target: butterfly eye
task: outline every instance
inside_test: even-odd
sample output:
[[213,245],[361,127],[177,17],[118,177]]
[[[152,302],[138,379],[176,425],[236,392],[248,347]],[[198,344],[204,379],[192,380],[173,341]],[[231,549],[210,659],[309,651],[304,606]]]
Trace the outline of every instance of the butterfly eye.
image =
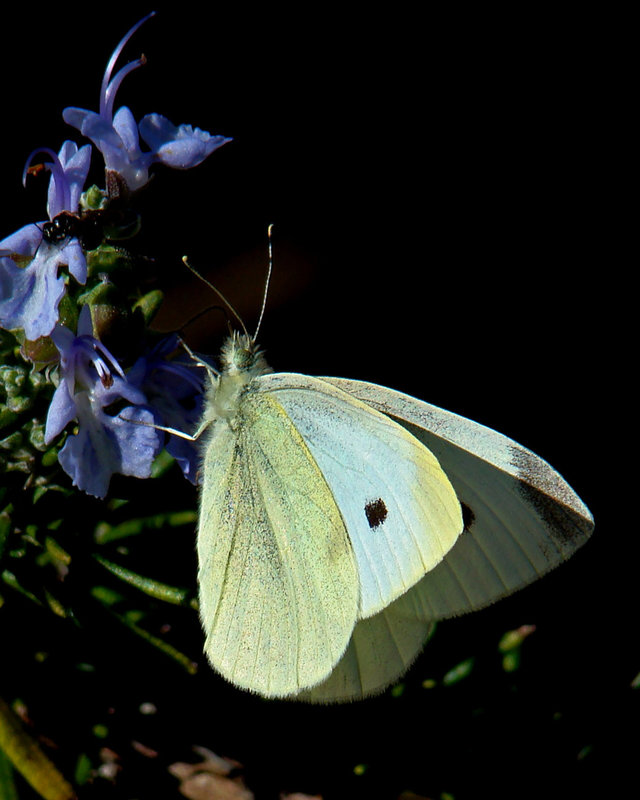
[[381,498],[379,498],[366,504],[364,509],[366,518],[371,529],[374,529],[380,526],[385,520],[388,513],[387,508],[384,502]]

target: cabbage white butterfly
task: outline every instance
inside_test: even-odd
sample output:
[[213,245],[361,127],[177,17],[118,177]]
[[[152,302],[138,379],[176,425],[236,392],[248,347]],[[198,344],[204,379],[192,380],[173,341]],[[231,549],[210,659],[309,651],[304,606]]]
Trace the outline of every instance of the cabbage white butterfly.
[[404,672],[419,653],[436,620],[477,609],[525,586],[570,556],[589,536],[594,526],[590,512],[564,479],[538,456],[512,440],[484,426],[394,390],[361,381],[272,372],[253,338],[246,333],[229,336],[222,349],[220,374],[212,370],[202,422],[194,436],[204,439],[198,538],[200,613],[206,637],[205,651],[212,666],[233,684],[267,697],[293,697],[322,703],[356,699],[381,690]]

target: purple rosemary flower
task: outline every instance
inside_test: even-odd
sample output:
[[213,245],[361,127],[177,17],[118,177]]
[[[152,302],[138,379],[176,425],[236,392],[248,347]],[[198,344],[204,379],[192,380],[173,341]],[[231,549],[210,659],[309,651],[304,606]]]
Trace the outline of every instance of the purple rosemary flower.
[[[201,417],[203,400],[203,383],[202,368],[197,366],[191,357],[184,355],[172,359],[168,358],[179,346],[178,336],[172,335],[163,340],[137,361],[127,375],[129,382],[143,391],[150,405],[161,417],[163,425],[185,433],[193,431]],[[170,435],[165,449],[175,458],[187,479],[195,483],[200,460],[196,444],[175,435]]]
[[[0,326],[8,330],[23,329],[27,339],[34,340],[51,332],[58,320],[58,305],[65,291],[65,280],[58,273],[61,266],[66,265],[71,275],[82,285],[87,281],[87,266],[85,256],[78,238],[66,237],[55,242],[47,241],[43,234],[45,222],[29,223],[0,242],[0,251],[12,254],[0,259]],[[76,212],[89,168],[92,146],[86,145],[79,149],[75,143],[67,140],[62,146],[58,155],[46,148],[32,153],[25,168],[24,181],[35,153],[44,152],[52,159],[42,165],[51,172],[48,194],[47,210],[50,222],[63,211]],[[19,265],[21,261],[29,262],[25,266]]]
[[[90,308],[84,305],[79,318],[77,336],[64,326],[57,325],[51,335],[60,355],[60,382],[53,396],[46,421],[45,440],[48,444],[73,420],[77,420],[77,431],[69,435],[59,455],[59,463],[77,487],[91,495],[101,498],[106,495],[112,474],[117,473],[143,478],[149,477],[153,460],[162,447],[163,434],[150,425],[159,424],[159,420],[146,403],[145,394],[129,382],[116,360],[100,342],[93,337]],[[125,404],[116,414],[109,413],[109,407],[118,408]]]
[[[116,47],[108,63],[101,85],[99,113],[72,107],[66,108],[63,113],[64,120],[94,142],[104,157],[106,170],[120,173],[131,191],[136,191],[149,180],[149,168],[154,163],[159,162],[173,168],[186,169],[197,166],[213,151],[230,140],[224,136],[214,135],[188,125],[175,126],[163,116],[151,113],[143,118],[138,127],[129,108],[123,106],[114,114],[113,110],[116,92],[126,75],[145,63],[144,56],[129,63],[112,76],[115,65],[125,45],[136,30],[152,16],[152,12],[133,26]],[[143,152],[140,147],[139,133],[152,150]]]

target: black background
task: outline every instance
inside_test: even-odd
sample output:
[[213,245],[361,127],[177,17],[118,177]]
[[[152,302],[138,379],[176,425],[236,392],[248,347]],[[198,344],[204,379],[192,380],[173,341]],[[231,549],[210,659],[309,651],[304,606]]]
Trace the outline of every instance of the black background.
[[[629,513],[618,452],[626,438],[615,402],[625,381],[616,361],[620,342],[620,261],[612,250],[611,199],[603,185],[601,73],[596,20],[486,17],[486,12],[424,18],[401,7],[358,11],[314,5],[300,9],[215,7],[209,12],[161,8],[126,47],[125,62],[144,52],[149,62],[127,78],[117,98],[139,117],[153,111],[234,138],[200,167],[185,173],[159,168],[144,197],[141,248],[158,260],[158,279],[168,298],[157,324],[164,331],[182,325],[200,310],[218,302],[182,267],[183,253],[230,299],[250,329],[256,324],[264,286],[267,224],[273,223],[274,272],[260,338],[274,369],[359,378],[392,386],[498,429],[542,455],[565,476],[595,514],[596,532],[584,550],[546,579],[489,610],[443,625],[417,664],[414,693],[338,708],[311,708],[257,700],[227,687],[203,666],[196,680],[153,675],[113,654],[114,669],[101,685],[105,703],[126,718],[150,695],[161,710],[146,734],[165,760],[187,757],[194,743],[244,762],[248,783],[261,799],[289,789],[340,797],[396,797],[403,788],[434,797],[448,790],[454,797],[611,796],[630,772],[630,732],[638,701],[629,686],[639,667],[634,652],[635,514]],[[20,186],[23,163],[32,149],[80,138],[61,119],[68,104],[97,110],[100,77],[113,46],[149,6],[67,4],[36,19],[23,7],[0,54],[3,100],[0,236],[43,216],[44,188]],[[494,646],[503,632],[524,623],[537,624],[527,659],[514,681],[500,673]],[[475,653],[479,664],[472,688],[420,695],[419,683]],[[226,328],[222,315],[212,311],[187,328],[189,342],[201,351],[215,353]],[[141,758],[139,784],[126,797],[153,797],[154,770]],[[174,555],[160,546],[154,560],[169,582]],[[73,725],[82,687],[62,689]],[[360,780],[352,775],[358,762],[370,765]],[[167,797],[174,797],[175,781],[164,776]]]

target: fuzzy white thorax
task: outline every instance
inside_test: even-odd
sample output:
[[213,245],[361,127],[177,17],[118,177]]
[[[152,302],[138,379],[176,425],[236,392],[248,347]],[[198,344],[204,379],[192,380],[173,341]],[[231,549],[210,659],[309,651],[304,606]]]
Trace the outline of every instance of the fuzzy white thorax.
[[267,363],[263,353],[249,335],[235,332],[223,343],[220,357],[221,373],[217,378],[213,379],[207,393],[204,417],[207,423],[221,419],[231,422],[236,415],[241,395],[254,378],[273,371]]

